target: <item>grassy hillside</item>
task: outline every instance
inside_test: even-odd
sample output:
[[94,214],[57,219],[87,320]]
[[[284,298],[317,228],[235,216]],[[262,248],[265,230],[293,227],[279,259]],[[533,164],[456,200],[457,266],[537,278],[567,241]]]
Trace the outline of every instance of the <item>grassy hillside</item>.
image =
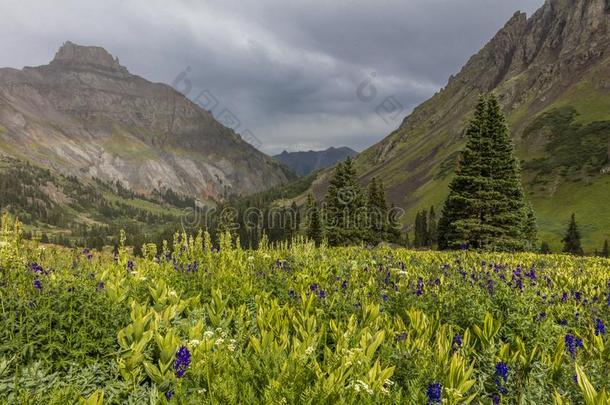
[[140,196],[126,189],[119,184],[104,183],[98,180],[82,181],[74,177],[58,175],[52,172],[12,158],[0,157],[0,210],[8,212],[22,220],[28,236],[41,238],[45,241],[68,245],[77,244],[82,246],[97,247],[116,244],[116,239],[121,229],[127,230],[131,235],[130,242],[139,247],[143,239],[154,239],[166,229],[175,229],[179,227],[184,208],[194,207],[194,200],[176,195],[170,191],[153,193],[151,197]]

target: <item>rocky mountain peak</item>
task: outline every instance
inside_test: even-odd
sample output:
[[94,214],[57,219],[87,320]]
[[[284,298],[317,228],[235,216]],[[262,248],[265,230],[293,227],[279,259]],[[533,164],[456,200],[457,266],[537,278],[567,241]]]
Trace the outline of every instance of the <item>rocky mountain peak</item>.
[[86,66],[117,72],[128,73],[127,69],[120,65],[119,59],[113,56],[102,47],[94,46],[83,46],[67,41],[60,47],[51,63],[53,65]]

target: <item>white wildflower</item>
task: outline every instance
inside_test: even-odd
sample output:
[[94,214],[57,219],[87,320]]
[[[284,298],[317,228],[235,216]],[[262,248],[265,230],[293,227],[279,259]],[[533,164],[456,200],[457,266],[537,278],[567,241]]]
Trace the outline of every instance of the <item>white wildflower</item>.
[[312,346],[310,346],[305,350],[305,354],[308,356],[311,356],[315,350],[316,349]]
[[214,332],[210,331],[206,331],[205,333],[204,331],[204,338],[209,339],[213,338]]
[[218,346],[222,345],[224,343],[224,339],[223,338],[219,338],[215,341],[215,345]]
[[196,346],[200,345],[201,341],[196,339],[192,339],[194,340],[190,340],[189,344],[193,347],[198,347]]

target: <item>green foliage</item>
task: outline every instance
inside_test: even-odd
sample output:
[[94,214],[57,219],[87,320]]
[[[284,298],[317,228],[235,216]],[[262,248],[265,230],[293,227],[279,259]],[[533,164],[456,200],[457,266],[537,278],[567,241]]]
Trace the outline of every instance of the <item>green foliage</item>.
[[306,235],[308,239],[314,241],[317,247],[321,245],[324,235],[323,225],[317,201],[314,199],[313,195],[309,194],[307,200],[307,204],[306,206],[307,214]]
[[601,121],[590,123],[585,125],[577,123],[578,113],[573,107],[569,106],[552,110],[538,117],[524,132],[524,139],[527,141],[536,135],[545,137],[545,156],[527,162],[523,168],[537,173],[536,183],[544,183],[555,181],[554,175],[558,174],[570,180],[582,180],[600,173],[603,167],[609,163],[608,146],[610,139],[610,121]]
[[532,246],[534,242],[526,239],[534,235],[533,226],[535,222],[532,212],[528,214],[521,184],[520,168],[515,158],[507,127],[497,99],[492,95],[480,98],[473,118],[466,132],[468,140],[455,176],[450,186],[450,192],[445,204],[439,228],[440,235],[439,246],[444,249],[453,248],[466,245],[476,249],[518,251]]
[[348,157],[345,161],[336,166],[333,177],[330,181],[325,200],[325,226],[327,239],[331,246],[349,245],[358,243],[366,238],[367,229],[367,214],[366,199],[359,183],[352,159]]
[[[427,403],[426,388],[434,382],[440,383],[443,404],[488,403],[498,393],[496,364],[503,361],[509,369],[501,398],[503,403],[605,403],[610,385],[607,375],[610,353],[609,336],[601,333],[595,321],[610,319],[606,287],[610,260],[559,255],[413,251],[383,247],[372,249],[315,247],[314,242],[297,242],[270,247],[263,236],[258,250],[245,250],[222,235],[219,249],[211,249],[211,237],[206,231],[192,237],[182,232],[157,252],[147,245],[144,257],[134,258],[125,245],[128,235],[120,235],[116,255],[42,246],[21,238],[21,225],[5,215],[0,226],[0,317],[0,403],[62,404],[143,403]],[[179,350],[188,350],[185,371],[184,376],[175,372]],[[583,340],[572,356],[564,342],[567,333]]]
[[581,237],[579,229],[575,218],[575,214],[572,214],[571,219],[569,224],[565,235],[563,239],[564,245],[563,252],[578,255],[583,255],[583,250],[581,244]]

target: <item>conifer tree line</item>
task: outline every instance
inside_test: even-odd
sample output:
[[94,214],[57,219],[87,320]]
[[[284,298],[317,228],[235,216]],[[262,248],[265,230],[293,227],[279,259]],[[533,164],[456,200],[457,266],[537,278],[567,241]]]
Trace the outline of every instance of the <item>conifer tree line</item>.
[[306,236],[320,245],[324,238],[330,246],[339,246],[365,243],[371,245],[376,245],[382,242],[401,243],[401,225],[399,219],[399,211],[394,206],[389,207],[387,201],[383,182],[374,177],[370,181],[366,191],[361,187],[352,159],[348,157],[345,161],[336,166],[323,202],[319,204],[310,193],[307,201]]
[[[549,243],[537,241],[536,217],[531,205],[526,199],[521,183],[521,171],[498,100],[493,94],[479,99],[472,119],[467,126],[465,147],[461,154],[450,189],[439,219],[434,206],[420,211],[415,216],[412,245],[408,233],[401,239],[401,224],[393,206],[389,208],[383,182],[377,178],[372,178],[366,189],[361,186],[353,161],[350,157],[335,167],[324,199],[318,202],[311,193],[302,208],[293,204],[286,215],[297,216],[287,221],[289,225],[302,223],[303,231],[292,228],[279,229],[265,225],[258,235],[271,233],[270,241],[288,240],[297,235],[304,235],[319,246],[325,239],[330,246],[365,244],[374,246],[384,241],[422,248],[454,249],[467,248],[500,251],[538,251],[550,253]],[[574,217],[564,238],[564,253],[583,254],[580,232]],[[607,242],[599,255],[607,255]]]
[[434,205],[428,211],[424,210],[418,212],[415,219],[413,247],[418,248],[436,248],[438,241],[438,225]]

